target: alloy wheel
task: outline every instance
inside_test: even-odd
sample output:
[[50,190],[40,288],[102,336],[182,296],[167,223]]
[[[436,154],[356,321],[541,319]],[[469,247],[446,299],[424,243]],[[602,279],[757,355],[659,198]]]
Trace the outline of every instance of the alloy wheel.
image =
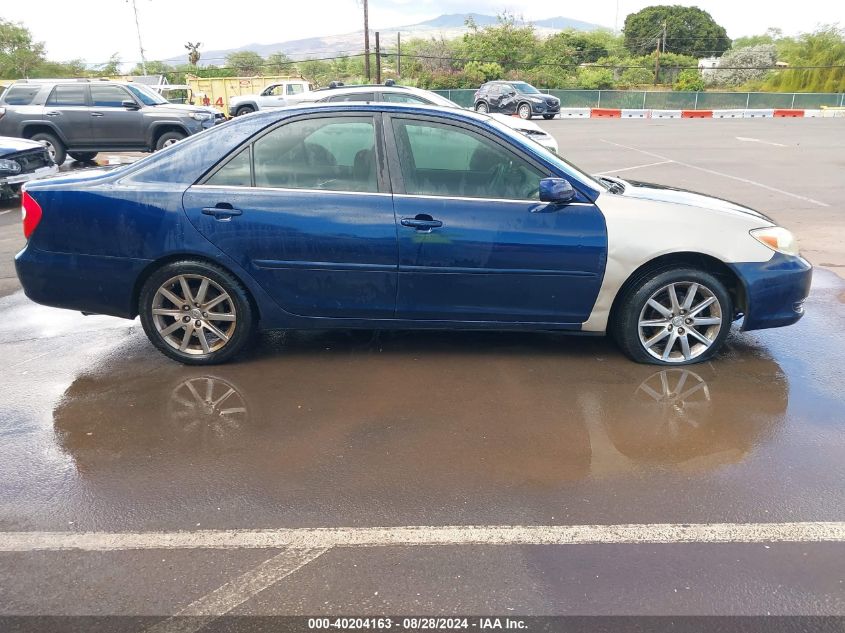
[[712,346],[719,335],[723,322],[722,306],[712,290],[698,282],[673,282],[662,287],[651,295],[641,310],[638,322],[639,340],[645,350],[653,357],[665,363],[682,363],[692,360],[704,353]]
[[194,355],[208,355],[225,347],[232,337],[237,326],[237,312],[234,300],[220,285],[210,278],[197,274],[183,274],[171,278],[162,284],[155,293],[151,307],[153,323],[159,335],[169,346],[183,353]]
[[526,104],[524,104],[519,107],[518,112],[520,118],[525,119],[529,119],[531,115],[531,107]]

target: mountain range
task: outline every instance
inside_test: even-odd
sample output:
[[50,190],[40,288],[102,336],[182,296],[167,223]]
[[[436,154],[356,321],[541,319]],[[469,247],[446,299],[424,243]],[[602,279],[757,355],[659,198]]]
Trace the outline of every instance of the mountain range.
[[[253,51],[265,57],[280,51],[295,60],[317,57],[328,57],[362,52],[363,30],[350,33],[301,39],[268,44],[254,43],[226,49],[202,50],[199,66],[222,65],[230,53],[241,51]],[[496,16],[473,13],[463,14],[444,14],[432,19],[411,25],[379,29],[381,41],[386,48],[394,49],[398,33],[403,39],[441,37],[448,39],[458,37],[467,32],[466,20],[470,17],[478,27],[493,26],[499,21]],[[533,25],[538,35],[545,36],[567,29],[587,31],[606,28],[600,25],[562,17],[523,22]],[[186,55],[182,54],[163,60],[167,64],[176,65],[187,63]],[[375,44],[371,29],[371,48]]]

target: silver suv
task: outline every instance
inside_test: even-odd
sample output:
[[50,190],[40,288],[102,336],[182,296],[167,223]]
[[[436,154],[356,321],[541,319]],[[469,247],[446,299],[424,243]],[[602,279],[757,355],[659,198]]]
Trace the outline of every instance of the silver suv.
[[154,90],[142,84],[104,80],[74,79],[54,79],[50,80],[25,80],[14,83],[0,96],[0,135],[32,139],[45,145],[56,164],[62,164],[68,154],[78,161],[91,161],[99,151],[152,151],[160,149],[225,120],[223,114],[211,108],[170,103]]

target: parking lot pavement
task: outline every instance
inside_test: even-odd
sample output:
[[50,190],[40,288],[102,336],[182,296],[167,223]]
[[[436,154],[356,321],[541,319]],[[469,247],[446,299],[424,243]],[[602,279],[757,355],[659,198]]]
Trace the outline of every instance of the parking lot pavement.
[[653,182],[707,193],[747,205],[765,213],[796,233],[804,255],[816,265],[824,266],[845,277],[845,214],[843,210],[843,155],[845,151],[845,123],[840,119],[619,120],[599,119],[577,120],[558,119],[537,122],[558,140],[561,154],[590,173],[602,172],[625,179]]
[[[147,343],[137,322],[53,310],[32,304],[19,291],[0,298],[0,351],[3,361],[0,403],[0,614],[197,616],[198,621],[162,620],[153,631],[194,630],[222,614],[507,614],[845,615],[845,486],[845,374],[845,282],[823,268],[816,272],[805,318],[790,328],[732,335],[724,352],[706,364],[666,370],[630,363],[606,339],[541,333],[325,332],[265,334],[257,348],[233,364],[202,369],[170,363]],[[767,210],[795,229],[794,219],[823,237],[825,213],[832,213],[843,185],[813,189],[801,179],[833,174],[836,162],[815,135],[803,144],[815,147],[784,182],[779,161],[743,176],[755,185],[697,169],[735,174],[736,151],[717,164],[713,130],[687,142],[675,131],[625,122],[545,122],[590,170],[622,169],[666,159],[673,173],[649,166],[623,172],[706,190]],[[757,147],[751,165],[774,150]],[[779,194],[772,187],[831,206]],[[737,126],[734,136],[753,136]]]

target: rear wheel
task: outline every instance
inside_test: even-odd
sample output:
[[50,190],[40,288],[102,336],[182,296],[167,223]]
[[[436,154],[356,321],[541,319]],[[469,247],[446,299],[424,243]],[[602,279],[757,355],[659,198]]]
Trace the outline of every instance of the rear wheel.
[[255,108],[249,105],[239,106],[236,111],[235,116],[241,116],[255,112]]
[[31,140],[38,142],[45,146],[52,160],[58,165],[63,164],[66,158],[66,149],[62,142],[53,134],[45,132],[38,132],[31,137]]
[[97,152],[69,152],[68,155],[75,160],[79,162],[88,162],[93,161],[96,156],[97,156]]
[[519,117],[526,120],[531,119],[532,113],[531,106],[527,103],[523,103],[518,106],[517,112]]
[[215,265],[197,261],[180,261],[163,266],[149,277],[142,288],[139,299],[139,310],[143,327],[150,341],[165,355],[182,363],[194,365],[207,365],[225,362],[241,351],[249,342],[256,328],[256,319],[247,291],[241,283],[228,272]]
[[477,112],[484,113],[488,113],[489,110],[488,106],[485,102],[481,101],[476,104],[475,109]]
[[162,134],[157,140],[155,148],[157,151],[170,146],[186,138],[186,136],[183,132],[177,131],[170,131]]
[[629,357],[638,362],[662,365],[684,365],[702,362],[712,357],[722,345],[729,332],[734,312],[730,295],[722,282],[710,273],[690,268],[656,270],[633,283],[622,298],[611,327],[614,337],[621,348]]

